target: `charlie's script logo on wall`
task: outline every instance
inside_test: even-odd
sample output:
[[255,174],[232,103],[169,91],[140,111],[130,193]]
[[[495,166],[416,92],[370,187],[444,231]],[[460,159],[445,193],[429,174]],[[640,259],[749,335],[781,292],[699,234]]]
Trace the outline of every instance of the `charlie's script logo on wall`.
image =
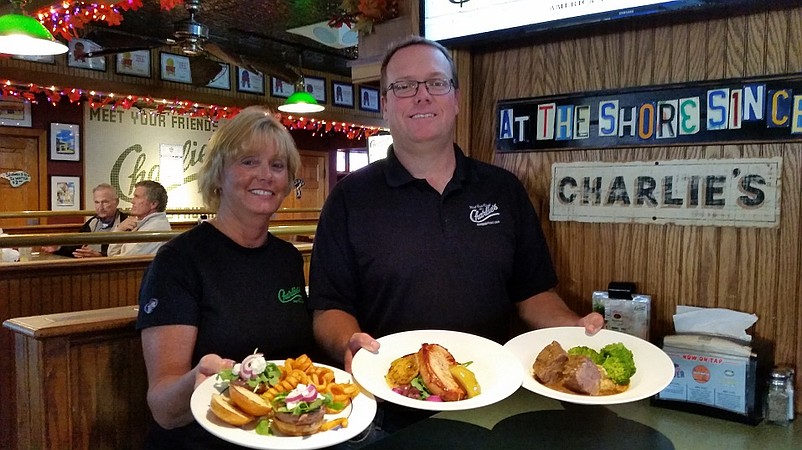
[[143,180],[153,180],[162,183],[168,191],[168,207],[174,208],[203,206],[202,199],[198,192],[197,173],[204,159],[207,142],[218,125],[205,118],[168,114],[151,114],[146,111],[103,108],[93,109],[85,105],[84,110],[86,161],[85,198],[92,199],[91,189],[100,183],[110,183],[117,191],[123,208],[127,208],[132,199],[136,183]]
[[759,227],[775,227],[779,226],[782,158],[734,159],[614,163],[594,162],[556,163],[552,165],[550,219],[554,221],[599,222],[620,222],[716,226]]
[[657,146],[733,142],[751,142],[785,140],[802,138],[802,78],[771,78],[709,82],[687,85],[675,85],[513,100],[501,100],[497,106],[497,150],[501,152],[644,146]]

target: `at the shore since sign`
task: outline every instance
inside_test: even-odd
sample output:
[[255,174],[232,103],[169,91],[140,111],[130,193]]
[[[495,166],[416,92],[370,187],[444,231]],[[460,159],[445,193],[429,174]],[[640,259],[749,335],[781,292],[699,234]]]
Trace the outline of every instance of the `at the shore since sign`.
[[590,162],[556,163],[552,166],[552,175],[550,219],[554,221],[598,222],[620,222],[692,225],[706,226],[779,227],[782,157],[764,159],[731,159],[664,161],[617,163]]

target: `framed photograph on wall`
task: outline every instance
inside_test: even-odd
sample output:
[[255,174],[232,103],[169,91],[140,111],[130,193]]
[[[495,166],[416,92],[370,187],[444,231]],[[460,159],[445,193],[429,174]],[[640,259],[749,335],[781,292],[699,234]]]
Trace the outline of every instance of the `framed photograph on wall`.
[[227,90],[227,91],[231,89],[231,77],[230,64],[224,63],[219,63],[222,69],[206,86],[211,88],[223,90]]
[[89,52],[100,50],[100,46],[91,41],[82,39],[73,39],[69,41],[69,50],[67,56],[67,62],[69,67],[80,68],[105,72],[106,68],[106,56],[88,58],[84,55]]
[[192,83],[189,58],[185,56],[164,52],[160,52],[160,78],[165,81],[170,81],[187,84],[191,84]]
[[80,126],[76,124],[58,123],[50,123],[50,160],[80,161]]
[[379,112],[379,93],[378,89],[361,86],[360,89],[360,109],[364,111],[375,112]]
[[151,78],[151,55],[150,50],[141,50],[137,51],[120,53],[116,55],[116,74],[129,75],[146,78]]
[[305,89],[308,93],[312,95],[318,102],[322,103],[326,103],[326,84],[325,79],[313,77],[304,77]]
[[31,102],[22,98],[0,95],[0,125],[6,126],[27,127],[32,127],[31,108]]
[[280,79],[271,76],[271,96],[279,98],[287,98],[294,93],[295,89],[293,83],[289,83]]
[[332,81],[332,87],[333,105],[349,108],[354,108],[354,94],[353,85],[349,83],[345,83],[334,81]]
[[238,72],[237,75],[237,90],[241,92],[245,92],[259,94],[265,94],[264,79],[263,74],[250,71],[241,67],[237,67]]
[[81,194],[80,177],[76,176],[50,176],[51,210],[81,210]]
[[12,55],[11,58],[14,59],[27,61],[39,63],[55,65],[56,63],[55,59],[55,55]]

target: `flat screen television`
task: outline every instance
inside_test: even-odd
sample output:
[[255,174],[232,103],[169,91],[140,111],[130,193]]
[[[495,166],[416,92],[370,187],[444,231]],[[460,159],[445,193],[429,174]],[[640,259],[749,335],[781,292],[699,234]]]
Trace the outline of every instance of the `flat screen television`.
[[710,12],[716,10],[727,13],[748,4],[761,5],[764,0],[549,0],[423,0],[420,4],[420,32],[422,36],[455,47],[516,39],[528,35],[603,22],[672,13]]

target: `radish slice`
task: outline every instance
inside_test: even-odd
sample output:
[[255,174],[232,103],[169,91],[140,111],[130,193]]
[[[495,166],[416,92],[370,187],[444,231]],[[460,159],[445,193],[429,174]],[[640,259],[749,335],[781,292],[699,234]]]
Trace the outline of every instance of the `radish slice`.
[[303,401],[306,402],[311,402],[318,398],[318,392],[313,384],[307,385],[299,384],[294,390],[289,393],[285,400],[288,405],[293,404],[293,405]]
[[257,375],[261,374],[266,369],[266,361],[261,353],[256,353],[247,356],[242,362],[240,370],[240,378],[247,381]]

